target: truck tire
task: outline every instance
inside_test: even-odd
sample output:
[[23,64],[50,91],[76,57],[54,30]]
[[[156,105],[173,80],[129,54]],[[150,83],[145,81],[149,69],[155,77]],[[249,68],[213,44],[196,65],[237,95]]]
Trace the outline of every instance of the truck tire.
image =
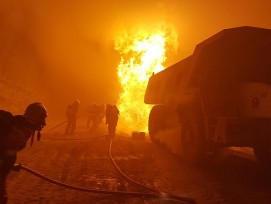
[[268,167],[270,168],[271,166],[271,152],[270,152],[266,150],[264,150],[260,148],[255,147],[254,150],[255,157],[257,158],[257,159],[263,166]]
[[153,107],[150,112],[149,117],[148,125],[149,135],[152,142],[157,144],[159,141],[157,137],[157,134],[161,131],[166,128],[165,125],[164,119],[166,115],[166,107],[161,105],[157,105]]
[[205,161],[206,155],[206,142],[204,138],[204,129],[203,122],[196,118],[187,117],[188,120],[181,125],[183,125],[182,136],[182,153],[185,160],[192,163],[200,163],[204,161]]

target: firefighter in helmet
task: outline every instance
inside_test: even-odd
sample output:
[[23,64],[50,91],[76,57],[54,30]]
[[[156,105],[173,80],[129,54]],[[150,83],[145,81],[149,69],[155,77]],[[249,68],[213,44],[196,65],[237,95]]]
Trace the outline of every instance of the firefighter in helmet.
[[38,140],[40,139],[40,132],[46,124],[45,120],[47,116],[47,111],[45,107],[42,103],[36,102],[28,105],[23,115],[14,115],[8,111],[0,110],[0,204],[4,204],[7,203],[6,184],[6,179],[10,171],[11,171],[16,160],[17,152],[23,149],[26,145],[27,141],[31,138],[31,145],[33,144],[34,138],[35,133],[37,132]]
[[66,128],[65,129],[65,133],[66,135],[70,134],[70,135],[74,134],[76,127],[77,115],[79,108],[80,102],[77,98],[72,105],[68,105],[66,112],[67,122]]
[[119,111],[119,110],[116,105],[107,104],[106,109],[106,123],[108,126],[108,132],[109,138],[113,139],[115,136],[116,129],[119,117],[120,112]]

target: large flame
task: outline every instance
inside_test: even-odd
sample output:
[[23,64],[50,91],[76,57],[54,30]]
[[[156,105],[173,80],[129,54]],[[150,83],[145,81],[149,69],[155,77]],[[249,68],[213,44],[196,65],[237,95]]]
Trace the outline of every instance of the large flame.
[[147,125],[148,117],[151,107],[152,106],[144,104],[144,96],[149,77],[154,73],[156,73],[164,69],[163,63],[165,62],[167,48],[172,47],[176,48],[178,37],[175,30],[170,27],[163,27],[153,30],[138,30],[135,32],[124,31],[118,35],[115,41],[115,49],[119,52],[121,59],[118,68],[118,78],[121,85],[121,92],[117,104],[120,111],[120,117],[118,127],[125,131],[147,131]]

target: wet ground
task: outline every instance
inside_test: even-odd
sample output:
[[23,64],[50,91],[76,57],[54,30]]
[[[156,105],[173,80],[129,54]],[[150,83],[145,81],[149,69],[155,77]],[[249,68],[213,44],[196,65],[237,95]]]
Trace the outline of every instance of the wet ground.
[[[19,153],[18,162],[50,178],[71,185],[91,189],[96,189],[108,191],[122,191],[123,193],[112,195],[99,194],[70,189],[56,185],[23,171],[11,173],[8,181],[9,203],[19,204],[50,203],[55,204],[68,203],[99,203],[104,204],[113,203],[141,204],[164,203],[186,203],[158,198],[151,198],[142,195],[128,196],[124,192],[140,192],[145,193],[150,191],[125,179],[116,169],[112,163],[108,154],[109,146],[105,127],[101,127],[97,133],[91,133],[82,126],[73,137],[62,135],[63,129],[59,128],[43,135],[42,141],[34,143],[33,147],[28,147]],[[163,147],[153,145],[147,136],[144,140],[133,140],[130,135],[119,132],[113,142],[111,152],[115,162],[118,166],[127,176],[144,185],[162,192],[195,199],[197,203],[207,204],[211,203],[222,204],[226,203],[267,204],[271,203],[271,173],[259,165],[255,159],[253,153],[248,149],[226,149],[216,161],[199,167],[184,163],[182,159],[171,154]]]

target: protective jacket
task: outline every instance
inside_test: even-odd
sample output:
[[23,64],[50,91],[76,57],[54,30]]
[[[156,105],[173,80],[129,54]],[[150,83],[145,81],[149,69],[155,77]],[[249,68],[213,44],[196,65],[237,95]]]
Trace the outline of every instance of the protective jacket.
[[14,116],[9,112],[0,110],[0,204],[6,203],[6,189],[5,184],[7,175],[11,171],[16,160],[17,151],[21,150],[25,147],[27,142],[30,137],[34,135],[34,129],[32,124],[26,120],[23,116],[19,115]]

